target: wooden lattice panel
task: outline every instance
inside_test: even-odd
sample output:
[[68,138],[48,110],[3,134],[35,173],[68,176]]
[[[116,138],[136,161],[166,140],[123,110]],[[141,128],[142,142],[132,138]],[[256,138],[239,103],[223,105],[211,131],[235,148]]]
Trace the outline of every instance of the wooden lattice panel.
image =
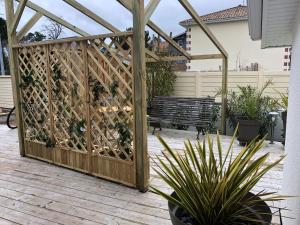
[[71,43],[66,43],[51,45],[49,47],[51,79],[51,85],[52,103],[54,119],[54,138],[57,145],[61,147],[74,149],[75,150],[86,151],[87,149],[86,145],[87,141],[86,134],[86,124],[87,112],[85,108],[85,79],[83,55],[83,42],[73,42]]
[[50,133],[50,124],[49,103],[47,83],[46,55],[45,47],[31,47],[27,48],[20,48],[18,57],[19,61],[20,89],[22,94],[22,98],[21,103],[25,135],[26,140],[36,141],[45,143],[50,142],[51,138]]
[[76,38],[65,41],[56,41],[40,45],[36,44],[22,45],[18,47],[18,65],[21,84],[20,88],[25,135],[25,154],[30,156],[70,168],[123,183],[135,187],[136,177],[134,140],[134,100],[132,62],[132,33],[124,33],[116,35],[98,36],[86,38]]
[[131,54],[130,37],[113,37],[111,38],[90,40],[87,47],[90,96],[91,128],[92,153],[101,156],[110,157],[123,160],[133,161],[133,147],[132,143],[133,139],[133,112],[132,61]]

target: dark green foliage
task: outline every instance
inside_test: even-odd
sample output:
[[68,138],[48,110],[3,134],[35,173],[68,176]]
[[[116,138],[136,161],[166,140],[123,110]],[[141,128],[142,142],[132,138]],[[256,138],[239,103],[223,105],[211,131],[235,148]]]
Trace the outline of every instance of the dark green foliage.
[[7,27],[6,20],[1,17],[0,18],[0,36],[2,40],[3,41],[8,39],[7,32]]
[[251,85],[245,86],[238,86],[239,90],[239,93],[233,91],[229,93],[227,113],[231,127],[236,127],[238,122],[238,118],[240,118],[252,120],[256,120],[261,122],[260,134],[263,136],[268,132],[269,127],[271,123],[271,117],[269,116],[269,112],[278,110],[278,105],[277,100],[269,96],[263,95],[263,91],[273,83],[269,81],[260,89],[253,87],[249,86]]
[[93,80],[95,81],[90,81],[91,91],[92,89],[93,101],[94,103],[98,102],[100,99],[100,95],[104,93],[106,93],[106,91],[104,87],[102,85],[98,80]]
[[[86,121],[85,119],[78,120],[73,117],[72,117],[68,128],[68,132],[70,136],[70,139],[71,141],[68,142],[69,147],[74,148],[74,143],[78,143],[76,145],[77,149],[81,150],[82,148],[81,144],[82,145],[85,145],[86,143],[85,136],[84,136],[86,129],[85,127]],[[80,143],[79,144],[76,138],[76,137],[78,138]],[[72,141],[74,142],[72,144],[71,140]]]
[[22,80],[20,84],[19,83],[19,87],[25,89],[31,85],[35,86],[35,80],[33,76],[33,72],[31,70],[29,73],[22,76],[21,77]]
[[31,33],[29,33],[21,39],[21,42],[29,43],[31,42],[35,42],[42,41],[47,38],[46,37],[44,34],[43,34],[37,31],[33,33],[29,32]]
[[208,131],[210,134],[214,134],[217,133],[217,124],[216,124],[218,120],[220,117],[220,112],[221,108],[220,105],[216,105],[216,104],[212,106],[212,110],[211,123],[209,124]]
[[65,77],[62,74],[59,64],[55,64],[53,67],[53,80],[55,84],[55,87],[53,87],[53,91],[58,97],[61,89],[61,86],[60,81],[65,81]]
[[112,97],[115,97],[117,93],[117,90],[119,86],[118,81],[114,80],[111,85],[110,88],[110,92],[111,90]]
[[146,77],[147,87],[148,105],[151,104],[151,101],[153,97],[158,96],[169,96],[173,94],[175,81],[176,81],[176,75],[173,70],[172,66],[170,62],[158,61],[159,62],[147,63],[146,68]]
[[68,130],[70,135],[76,134],[74,135],[79,136],[80,136],[84,135],[85,129],[85,125],[86,121],[85,119],[77,120],[74,118],[72,118],[70,122],[70,124]]
[[126,145],[131,145],[132,137],[132,136],[130,132],[129,125],[127,123],[123,122],[116,122],[115,127],[119,135],[118,139],[118,143],[123,147],[126,147]]

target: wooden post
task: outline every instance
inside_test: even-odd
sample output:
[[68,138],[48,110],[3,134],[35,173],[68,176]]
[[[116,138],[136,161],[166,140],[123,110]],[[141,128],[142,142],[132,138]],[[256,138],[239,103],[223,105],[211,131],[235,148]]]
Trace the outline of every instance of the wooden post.
[[146,107],[146,80],[145,57],[145,51],[144,16],[144,0],[133,0],[133,62],[134,84],[134,104],[135,142],[134,144],[136,156],[135,158],[136,168],[136,185],[138,189],[142,192],[146,192],[148,190],[149,170],[149,162],[147,148],[147,130]]
[[14,7],[13,0],[5,0],[6,16],[7,21],[8,37],[9,57],[10,71],[12,86],[14,103],[16,108],[16,117],[18,129],[19,144],[20,154],[21,156],[25,156],[24,137],[22,118],[22,114],[20,109],[21,107],[19,86],[18,64],[18,60],[17,59],[18,57],[17,50],[12,47],[15,44],[17,44],[17,41],[16,30],[11,30],[12,25],[14,18]]
[[225,56],[224,55],[222,62],[222,99],[222,103],[221,120],[221,133],[224,135],[226,135],[226,117],[227,105],[228,81],[228,58]]

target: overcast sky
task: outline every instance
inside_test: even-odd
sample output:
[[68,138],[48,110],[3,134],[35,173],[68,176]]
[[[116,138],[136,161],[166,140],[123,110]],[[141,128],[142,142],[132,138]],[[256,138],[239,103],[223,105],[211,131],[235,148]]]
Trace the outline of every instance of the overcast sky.
[[[93,21],[72,8],[61,0],[31,0],[35,3],[62,18],[84,30],[92,34],[96,34],[107,33],[108,31]],[[125,30],[127,28],[132,26],[132,18],[130,13],[114,0],[76,0],[121,30]],[[189,16],[178,2],[177,0],[161,0],[161,1],[151,18],[159,26],[167,33],[171,32],[175,35],[185,30],[178,23],[183,20],[189,18]],[[236,6],[245,2],[245,0],[188,0],[194,7],[200,15]],[[27,8],[26,8],[20,23],[19,28],[33,15],[33,11]],[[47,23],[46,19],[42,19],[33,27],[32,31],[41,31],[43,24]],[[4,1],[0,0],[0,16],[5,17]],[[63,36],[74,36],[75,34],[65,29]],[[149,0],[145,0],[145,5],[147,4]]]

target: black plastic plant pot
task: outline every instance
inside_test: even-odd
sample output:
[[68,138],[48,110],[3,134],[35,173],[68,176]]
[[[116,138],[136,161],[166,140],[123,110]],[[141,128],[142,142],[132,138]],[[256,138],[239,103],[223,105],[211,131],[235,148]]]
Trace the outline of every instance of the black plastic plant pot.
[[237,138],[241,145],[244,145],[249,143],[259,135],[259,132],[261,124],[260,122],[256,120],[252,120],[238,119],[239,124],[238,133],[238,138]]
[[[254,221],[260,221],[258,222],[254,222],[248,223],[250,222],[245,223],[245,225],[271,225],[272,217],[272,213],[269,206],[257,196],[249,192],[246,196],[245,198],[247,199],[251,199],[251,201],[255,201],[258,203],[254,207],[248,208],[247,217],[251,218]],[[188,217],[188,216],[184,209],[181,208],[177,206],[170,202],[168,202],[170,218],[173,225],[198,225],[198,223],[194,220]],[[174,191],[171,195],[175,198],[176,194]],[[240,221],[239,224],[243,224],[243,221]]]

